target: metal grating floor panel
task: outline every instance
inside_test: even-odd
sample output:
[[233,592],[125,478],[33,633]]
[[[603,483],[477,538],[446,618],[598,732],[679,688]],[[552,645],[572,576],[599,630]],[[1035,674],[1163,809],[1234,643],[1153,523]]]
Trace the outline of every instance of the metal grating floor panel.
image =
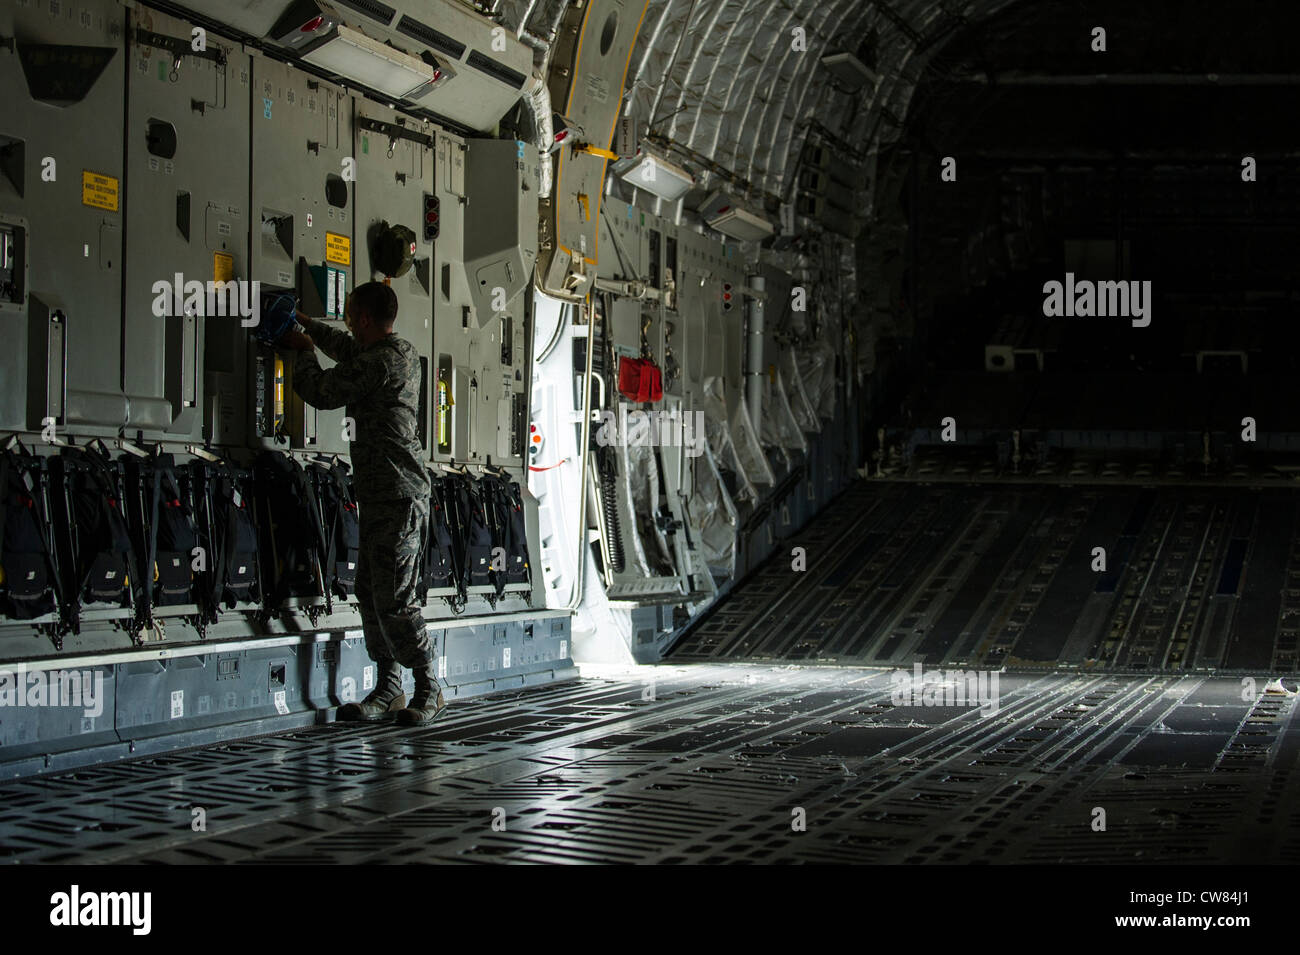
[[[1125,672],[1173,671],[1296,672],[1300,627],[1300,542],[1294,493],[1280,488],[1049,486],[872,481],[855,484],[679,640],[669,654],[673,662],[767,661],[885,666],[1074,667]],[[804,549],[807,570],[792,570],[795,547]],[[1105,569],[1094,569],[1094,547],[1105,549]]]
[[[576,682],[464,701],[427,730],[338,724],[6,783],[0,786],[0,854],[9,862],[305,863],[372,862],[863,862],[1293,862],[1300,858],[1300,815],[1297,811],[1295,697],[1266,695],[1243,703],[1240,680],[1183,675],[1003,673],[996,714],[959,706],[894,706],[889,672],[863,668],[701,664],[610,670]],[[1097,807],[1107,811],[1106,831],[1091,828]],[[791,829],[797,810],[806,814],[806,832]],[[196,808],[205,814],[206,830],[192,830]]]

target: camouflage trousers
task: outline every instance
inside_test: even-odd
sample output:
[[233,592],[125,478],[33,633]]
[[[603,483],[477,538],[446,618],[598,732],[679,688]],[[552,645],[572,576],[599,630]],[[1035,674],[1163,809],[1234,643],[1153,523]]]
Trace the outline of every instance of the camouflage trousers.
[[419,585],[420,558],[429,512],[428,499],[397,499],[363,503],[359,509],[359,542],[355,589],[368,654],[374,661],[393,660],[406,667],[417,668],[429,662],[432,656],[430,641],[422,615]]

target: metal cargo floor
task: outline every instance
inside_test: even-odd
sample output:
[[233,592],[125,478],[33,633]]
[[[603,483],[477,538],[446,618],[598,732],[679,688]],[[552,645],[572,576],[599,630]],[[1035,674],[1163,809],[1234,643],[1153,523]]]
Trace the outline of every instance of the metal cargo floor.
[[[1174,675],[1002,674],[996,715],[961,706],[892,706],[889,672],[843,667],[695,665],[646,667],[453,704],[436,725],[424,729],[338,724],[0,784],[0,853],[9,862],[317,863],[406,862],[1300,862],[1294,697],[1265,695],[1242,703],[1240,680]],[[1093,831],[1094,808],[1107,810],[1106,832]],[[791,831],[795,810],[806,812],[807,831]],[[191,830],[197,807],[206,815],[206,831]]]
[[[1227,670],[1253,676],[1297,671],[1300,639],[1300,509],[1294,488],[1073,486],[875,481],[855,484],[798,533],[677,644],[670,655],[673,662],[778,661],[898,666],[1079,667],[1131,672]],[[796,546],[805,550],[806,571],[792,570]],[[1094,548],[1105,548],[1105,570],[1094,569]]]

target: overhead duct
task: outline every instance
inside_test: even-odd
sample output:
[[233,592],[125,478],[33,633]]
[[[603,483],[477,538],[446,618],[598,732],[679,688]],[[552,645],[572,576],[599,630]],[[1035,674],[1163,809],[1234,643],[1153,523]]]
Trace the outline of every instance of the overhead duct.
[[524,106],[532,114],[534,142],[539,154],[539,201],[548,199],[551,194],[553,175],[551,153],[554,142],[554,131],[552,123],[552,109],[548,85],[539,73],[534,72],[524,92]]

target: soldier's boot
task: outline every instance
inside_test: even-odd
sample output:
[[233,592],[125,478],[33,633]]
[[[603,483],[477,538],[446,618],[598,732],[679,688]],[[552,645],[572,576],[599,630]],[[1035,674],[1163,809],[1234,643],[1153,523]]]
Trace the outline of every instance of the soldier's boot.
[[406,703],[406,697],[401,685],[401,669],[394,659],[376,661],[377,681],[374,689],[362,702],[345,704],[338,709],[336,718],[341,721],[375,721],[387,718],[402,710]]
[[431,661],[414,669],[415,689],[410,706],[400,711],[397,715],[398,722],[407,725],[423,725],[432,722],[445,708],[445,702],[436,678],[434,665]]

